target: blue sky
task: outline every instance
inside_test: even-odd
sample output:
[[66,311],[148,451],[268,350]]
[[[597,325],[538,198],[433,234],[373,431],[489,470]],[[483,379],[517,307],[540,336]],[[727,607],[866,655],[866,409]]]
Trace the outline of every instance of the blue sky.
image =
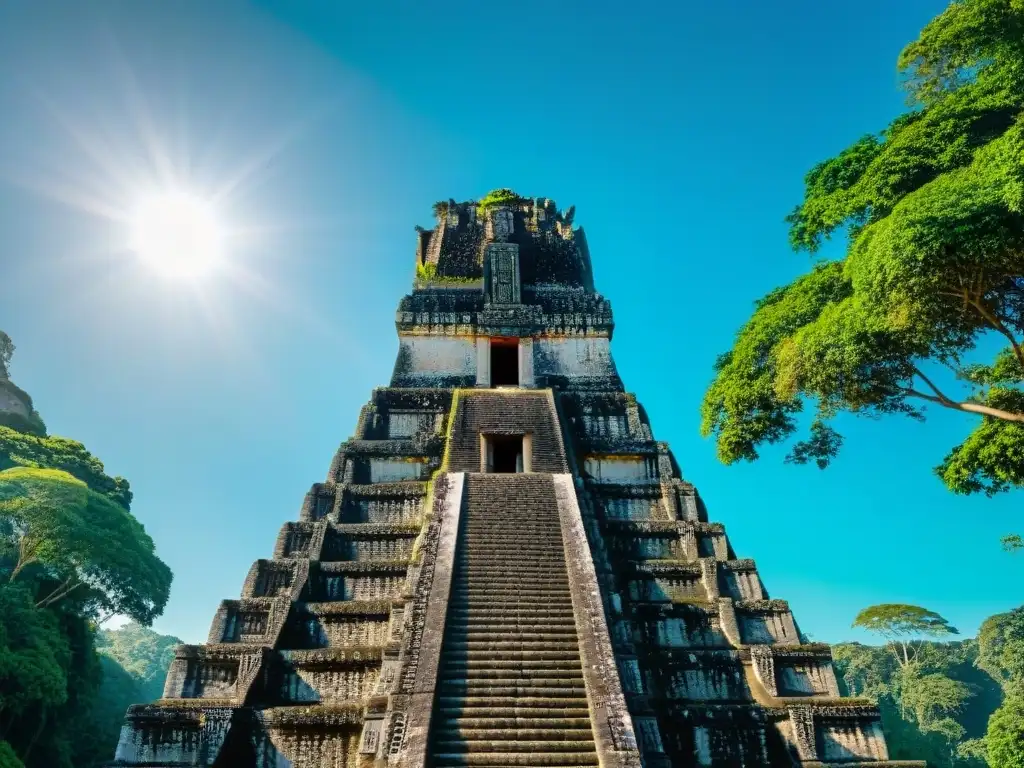
[[[472,198],[500,185],[576,207],[592,251],[598,289],[612,300],[618,323],[613,348],[622,378],[648,408],[658,438],[670,442],[686,477],[698,485],[714,519],[725,523],[738,555],[755,557],[771,596],[789,599],[803,630],[819,641],[864,638],[848,628],[858,609],[876,602],[912,602],[941,612],[968,634],[988,615],[1018,605],[1023,562],[999,551],[998,536],[1021,528],[1019,493],[995,499],[952,497],[930,471],[971,424],[958,414],[934,414],[930,422],[846,420],[847,448],[829,471],[787,466],[773,449],[758,464],[722,467],[698,432],[700,400],[713,364],[760,295],[807,269],[807,256],[788,251],[783,217],[799,201],[805,171],[904,109],[893,63],[901,47],[945,5],[937,0],[838,2],[536,3],[136,2],[0,2],[0,326],[18,343],[12,378],[33,395],[52,432],[79,439],[135,488],[134,508],[176,576],[169,607],[154,626],[190,641],[203,641],[219,600],[237,596],[253,559],[270,556],[281,523],[295,518],[310,483],[320,481],[374,386],[387,384],[397,348],[393,311],[412,279],[416,224],[428,225],[434,200]],[[126,253],[124,212],[171,177],[197,194],[214,195],[232,230],[232,272],[192,288],[158,277]]]

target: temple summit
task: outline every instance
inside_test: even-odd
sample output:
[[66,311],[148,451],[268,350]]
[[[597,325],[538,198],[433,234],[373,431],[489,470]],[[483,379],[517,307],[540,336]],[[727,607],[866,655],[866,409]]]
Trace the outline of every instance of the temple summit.
[[736,557],[722,525],[713,521],[665,443],[656,441],[643,406],[625,389],[610,353],[613,323],[610,303],[595,290],[585,233],[549,199],[526,199],[501,189],[478,201],[437,203],[435,228],[417,230],[416,282],[397,308],[398,355],[389,385],[373,391],[351,439],[341,444],[322,483],[313,484],[293,522],[285,522],[269,557],[255,560],[238,597],[221,602],[205,644],[178,646],[159,702],[130,707],[112,766],[251,768],[405,768],[473,766],[725,767],[924,766],[889,761],[878,710],[868,700],[841,698],[828,646],[805,640],[785,600],[769,597],[753,560]]

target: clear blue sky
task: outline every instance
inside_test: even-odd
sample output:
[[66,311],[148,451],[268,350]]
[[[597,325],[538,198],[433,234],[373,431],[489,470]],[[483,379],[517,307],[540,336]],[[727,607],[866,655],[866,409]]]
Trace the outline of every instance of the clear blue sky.
[[[612,300],[618,322],[613,350],[623,379],[649,409],[657,438],[670,441],[686,477],[698,485],[715,519],[725,522],[737,553],[755,558],[771,595],[789,600],[804,631],[826,642],[859,636],[848,629],[856,610],[876,602],[913,602],[939,611],[969,633],[988,615],[1020,604],[1023,562],[999,551],[998,535],[1021,528],[1021,494],[994,499],[952,497],[929,471],[970,424],[964,416],[940,414],[927,423],[850,421],[846,451],[829,471],[785,466],[776,450],[754,465],[723,467],[698,432],[699,405],[715,356],[725,350],[757,297],[808,268],[807,257],[789,252],[783,216],[798,202],[807,169],[903,110],[893,62],[900,48],[945,5],[940,0],[636,3],[438,3],[0,2],[0,324],[18,343],[12,377],[33,395],[52,432],[81,440],[136,491],[134,509],[176,575],[171,602],[156,627],[191,641],[204,640],[219,599],[237,596],[252,560],[270,556],[280,524],[295,517],[310,483],[320,481],[374,386],[387,384],[397,347],[393,313],[412,276],[416,224],[428,225],[434,200],[472,198],[500,185],[576,207],[591,246],[598,289]],[[192,291],[155,277],[125,254],[123,212],[163,169],[200,193],[222,193],[222,215],[241,233],[233,244],[237,273]]]

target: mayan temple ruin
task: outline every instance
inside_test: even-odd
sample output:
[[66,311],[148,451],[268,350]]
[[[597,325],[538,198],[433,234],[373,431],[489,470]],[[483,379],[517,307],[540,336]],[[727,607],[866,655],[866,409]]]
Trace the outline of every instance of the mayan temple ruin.
[[160,702],[130,708],[113,764],[119,766],[214,766],[226,768],[367,768],[441,766],[803,766],[869,764],[891,766],[877,709],[866,700],[841,698],[828,647],[804,639],[785,600],[769,598],[753,560],[738,558],[665,443],[656,441],[644,409],[625,389],[611,356],[612,307],[595,289],[585,233],[549,199],[523,199],[499,190],[478,202],[436,204],[436,228],[418,231],[415,284],[397,307],[398,355],[390,385],[376,390],[362,410],[354,436],[340,445],[323,482],[312,485],[294,522],[285,522],[270,558],[255,560],[238,598],[222,601],[205,644],[178,646]]

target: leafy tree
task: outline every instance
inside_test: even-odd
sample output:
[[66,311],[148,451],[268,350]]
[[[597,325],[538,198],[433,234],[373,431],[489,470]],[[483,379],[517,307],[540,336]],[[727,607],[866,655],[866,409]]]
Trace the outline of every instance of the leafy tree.
[[137,623],[130,623],[116,630],[102,631],[97,635],[97,650],[120,666],[137,684],[139,691],[135,703],[151,701],[161,697],[166,674],[174,655],[174,648],[183,642],[177,637],[160,634]]
[[985,741],[987,758],[991,768],[1024,768],[1024,694],[1018,692],[1008,697],[990,719]]
[[61,437],[47,437],[24,434],[0,425],[0,470],[16,467],[30,467],[63,470],[87,484],[91,489],[128,509],[133,498],[128,481],[120,477],[111,477],[106,474],[102,463],[85,449],[80,442]]
[[[718,359],[702,408],[702,432],[716,438],[718,455],[725,463],[757,459],[759,447],[784,440],[797,433],[800,413],[809,405],[815,410],[808,435],[794,445],[789,461],[826,466],[843,444],[831,421],[842,411],[868,416],[899,414],[922,420],[927,406],[958,411],[974,421],[974,430],[935,470],[953,492],[991,494],[1024,485],[1024,264],[1024,7],[1020,0],[959,0],[934,19],[898,57],[913,108],[876,135],[867,135],[808,173],[803,201],[788,218],[792,246],[813,253],[833,234],[846,234],[849,243],[844,260],[816,264],[808,273],[763,298],[738,334],[732,349]],[[1006,347],[982,364],[971,364],[995,337]]]
[[901,669],[909,667],[916,659],[921,647],[921,639],[958,634],[958,630],[939,614],[918,606],[903,604],[879,604],[862,610],[856,617],[852,626],[862,628],[886,638],[887,646]]
[[17,467],[0,472],[0,542],[11,555],[10,581],[16,580],[30,564],[38,566],[38,607],[48,607],[72,594],[93,612],[121,613],[147,624],[162,611],[168,598],[171,579],[170,569],[155,555],[153,543],[141,524],[123,507],[89,488],[83,482],[60,470]]
[[978,666],[984,669],[1005,687],[1019,681],[1024,681],[1024,605],[1009,612],[995,615],[985,620],[980,627],[978,638],[980,652]]
[[[53,614],[36,609],[30,592],[18,585],[6,585],[0,588],[0,708],[0,723],[9,722],[37,707],[51,708],[64,703],[67,696],[66,669],[70,661],[70,651],[67,643],[60,633],[59,622]],[[7,738],[7,732],[0,732],[0,738]]]
[[921,674],[912,666],[902,672],[903,679],[901,704],[913,712],[914,718],[923,732],[939,734],[946,742],[950,757],[950,763],[954,761],[958,746],[967,733],[965,727],[955,719],[974,692],[964,683],[940,673]]
[[0,741],[0,768],[24,768],[24,764],[18,758],[13,749],[7,741]]
[[945,642],[921,641],[914,660],[907,668],[899,666],[903,656],[893,654],[888,646],[872,646],[855,643],[837,644],[832,650],[841,690],[845,693],[873,698],[879,707],[891,757],[895,760],[926,760],[929,765],[950,765],[959,768],[980,768],[984,761],[982,741],[990,714],[1000,705],[1001,689],[986,671],[977,666],[978,644],[975,640]]
[[176,646],[182,642],[178,638],[159,634],[138,624],[131,623],[116,630],[102,630],[96,634],[96,644],[103,672],[103,681],[93,707],[91,722],[95,737],[90,747],[90,754],[95,754],[98,765],[105,763],[114,752],[126,710],[130,705],[154,701],[162,696],[164,681]]

